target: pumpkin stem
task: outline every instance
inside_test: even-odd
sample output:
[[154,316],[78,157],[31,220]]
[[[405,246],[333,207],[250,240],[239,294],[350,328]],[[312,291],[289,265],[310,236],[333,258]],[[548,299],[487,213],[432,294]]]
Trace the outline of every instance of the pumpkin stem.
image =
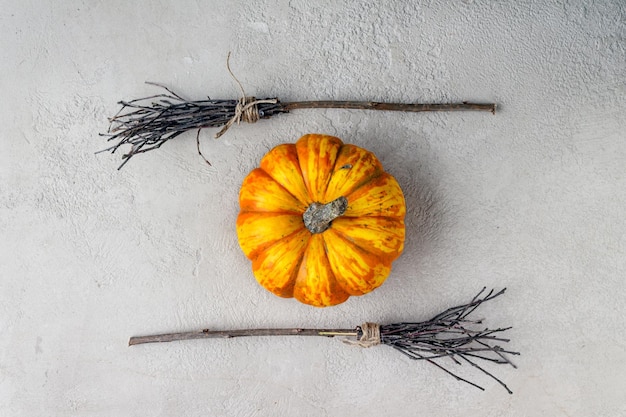
[[321,233],[329,228],[333,220],[343,215],[347,209],[348,201],[345,197],[340,197],[327,204],[317,203],[312,203],[307,209],[303,215],[303,220],[306,228],[312,233]]

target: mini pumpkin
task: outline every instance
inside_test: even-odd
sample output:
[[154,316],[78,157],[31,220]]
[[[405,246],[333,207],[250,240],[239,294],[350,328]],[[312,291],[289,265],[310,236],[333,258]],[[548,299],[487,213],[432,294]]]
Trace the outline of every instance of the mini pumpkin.
[[240,212],[237,219],[237,230],[239,243],[244,253],[251,261],[255,277],[264,288],[281,297],[295,297],[300,302],[319,307],[336,305],[345,301],[350,297],[368,293],[381,285],[390,273],[392,263],[402,253],[405,236],[405,200],[401,189],[394,177],[384,171],[381,164],[374,154],[357,146],[345,144],[337,137],[309,133],[293,144],[281,144],[262,157],[259,168],[253,170],[245,179],[240,191]]

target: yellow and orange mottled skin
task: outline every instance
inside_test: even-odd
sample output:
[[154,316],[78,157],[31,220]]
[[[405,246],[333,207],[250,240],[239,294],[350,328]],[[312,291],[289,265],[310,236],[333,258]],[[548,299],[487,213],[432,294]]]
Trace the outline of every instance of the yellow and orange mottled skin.
[[[251,260],[255,277],[262,286],[280,297],[294,297],[301,302],[319,307],[336,305],[345,301],[351,296],[366,294],[381,285],[390,273],[392,262],[402,253],[405,236],[405,203],[402,191],[394,178],[384,171],[374,154],[357,146],[346,144],[336,137],[309,133],[295,143],[279,145],[262,158],[260,165],[245,178],[240,193],[240,213],[237,220],[238,239],[243,252]],[[304,225],[303,214],[312,203],[328,203],[342,196],[348,200],[348,206],[344,214],[333,221],[327,230],[313,234]]]

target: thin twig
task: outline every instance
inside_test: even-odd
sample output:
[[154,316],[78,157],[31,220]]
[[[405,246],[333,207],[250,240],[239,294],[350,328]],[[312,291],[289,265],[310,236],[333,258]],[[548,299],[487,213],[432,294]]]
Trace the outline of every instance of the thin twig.
[[202,129],[203,128],[199,128],[196,135],[196,142],[198,154],[200,155],[205,162],[206,163],[210,166],[212,166],[212,164],[208,160],[203,154],[200,148],[200,133]]

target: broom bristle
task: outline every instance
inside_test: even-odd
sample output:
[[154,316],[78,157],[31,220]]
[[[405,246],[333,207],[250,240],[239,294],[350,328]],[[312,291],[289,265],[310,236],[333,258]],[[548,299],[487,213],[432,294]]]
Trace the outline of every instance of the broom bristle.
[[[125,159],[118,169],[122,168],[134,155],[157,149],[166,142],[188,131],[206,128],[223,126],[234,117],[239,100],[219,99],[211,99],[192,101],[183,98],[166,87],[152,83],[148,83],[165,89],[167,93],[152,96],[129,101],[120,101],[121,108],[117,114],[110,119],[110,125],[107,132],[99,135],[108,137],[107,141],[117,141],[114,145],[100,151],[114,153],[124,145],[130,145],[131,149],[121,158]],[[278,102],[258,104],[259,118],[268,118],[276,114],[285,112],[281,104]]]
[[412,359],[419,360],[425,360],[435,365],[454,377],[458,380],[465,382],[482,390],[481,386],[461,377],[447,369],[435,360],[443,358],[450,358],[456,364],[468,363],[499,383],[510,393],[513,393],[502,381],[475,362],[481,360],[497,364],[507,364],[516,367],[507,357],[507,355],[519,355],[519,353],[501,348],[497,343],[508,343],[509,339],[499,337],[499,333],[509,330],[511,327],[494,329],[482,328],[476,329],[471,327],[482,324],[482,320],[471,320],[467,318],[471,313],[483,303],[504,293],[505,289],[495,293],[493,289],[481,298],[486,289],[485,288],[469,303],[451,308],[424,322],[410,323],[398,323],[381,326],[380,331],[381,343],[393,347]]

